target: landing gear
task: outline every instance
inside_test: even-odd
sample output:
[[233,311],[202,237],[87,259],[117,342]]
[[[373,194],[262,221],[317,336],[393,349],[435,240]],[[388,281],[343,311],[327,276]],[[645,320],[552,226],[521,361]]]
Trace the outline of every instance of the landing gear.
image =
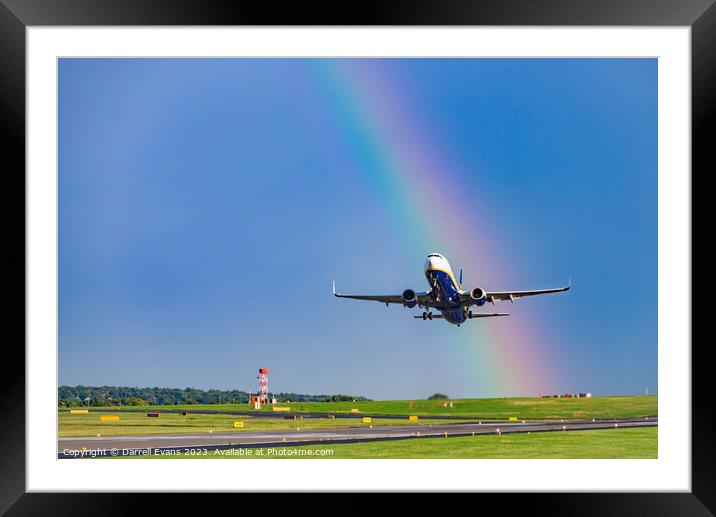
[[467,316],[468,319],[472,319],[473,315],[472,311],[468,311]]
[[422,317],[423,320],[429,319],[430,320],[434,319],[433,318],[432,312],[428,312],[423,312]]

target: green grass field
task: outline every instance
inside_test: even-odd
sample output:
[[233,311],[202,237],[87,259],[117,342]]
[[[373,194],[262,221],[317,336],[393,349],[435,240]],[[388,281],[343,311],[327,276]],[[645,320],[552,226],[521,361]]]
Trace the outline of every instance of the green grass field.
[[[166,455],[144,456],[144,458],[162,458],[235,459],[239,458],[258,459],[474,459],[478,458],[489,459],[641,459],[658,457],[658,428],[636,428],[632,429],[618,429],[502,435],[485,435],[473,437],[447,438],[422,438],[394,441],[302,446],[298,447],[232,450],[228,451],[209,451],[205,454],[187,455]],[[313,451],[307,456],[305,451]]]
[[[231,451],[209,451],[205,454],[163,456],[154,457],[226,458],[546,458],[656,458],[658,451],[658,428],[640,428],[520,434],[486,435],[456,438],[423,438],[403,440],[263,449],[235,449]],[[459,421],[463,418],[473,418],[506,420],[510,417],[521,419],[575,419],[640,417],[658,415],[658,396],[635,396],[631,397],[601,397],[577,399],[557,399],[521,398],[452,400],[453,407],[443,407],[442,401],[413,401],[412,408],[409,401],[386,401],[290,404],[292,412],[349,414],[354,407],[364,415],[420,415],[419,423],[436,425]],[[365,426],[360,419],[310,418],[287,420],[278,412],[274,418],[254,418],[250,416],[164,413],[158,418],[151,418],[140,412],[129,412],[125,409],[158,410],[189,410],[248,411],[248,405],[215,405],[161,406],[137,408],[90,408],[89,414],[71,414],[65,409],[58,410],[58,431],[60,437],[198,433],[203,432],[235,432],[276,429],[306,429]],[[374,419],[370,425],[406,425],[412,423],[406,418],[394,419]],[[103,409],[120,416],[119,422],[100,422]],[[233,421],[244,421],[244,428],[234,428]],[[445,420],[433,420],[430,416],[451,416]],[[313,455],[306,455],[306,451],[313,451]],[[266,405],[263,411],[272,411]]]
[[[180,414],[164,413],[158,418],[148,417],[143,413],[116,412],[120,417],[119,422],[100,422],[100,415],[105,413],[93,413],[73,414],[61,410],[58,414],[58,429],[60,437],[105,436],[160,434],[179,434],[203,432],[237,432],[257,430],[334,428],[356,426],[406,425],[412,423],[405,419],[375,419],[369,424],[362,423],[360,419],[345,419],[311,418],[291,420],[285,420],[281,417],[273,418],[257,418],[226,415],[209,415],[189,414],[185,416]],[[439,420],[421,419],[419,423],[426,424],[442,424],[456,422],[460,420]],[[234,428],[234,421],[244,421],[244,428]]]
[[[626,396],[579,398],[504,398],[482,399],[461,399],[451,400],[453,407],[443,407],[441,401],[413,400],[411,408],[411,401],[324,402],[301,402],[278,405],[289,406],[293,412],[307,412],[350,413],[354,407],[364,414],[381,414],[435,416],[450,416],[460,418],[506,419],[513,416],[522,419],[563,419],[619,418],[653,416],[658,414],[658,398],[655,394],[648,396]],[[161,410],[166,409],[195,410],[250,411],[248,404],[213,404],[206,405],[151,406],[133,409]],[[271,406],[265,405],[261,411],[271,412]],[[106,409],[122,412],[123,408],[111,407]]]

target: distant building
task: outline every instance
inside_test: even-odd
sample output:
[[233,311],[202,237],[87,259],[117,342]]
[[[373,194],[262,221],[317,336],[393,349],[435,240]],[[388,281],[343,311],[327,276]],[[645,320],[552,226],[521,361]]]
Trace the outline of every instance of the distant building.
[[591,398],[592,394],[588,392],[577,393],[579,394],[572,393],[558,394],[550,395],[546,395],[540,394],[540,398]]
[[257,402],[258,403],[277,404],[277,398],[273,397],[264,401],[262,399],[260,395],[252,395],[250,400],[250,404],[254,406]]

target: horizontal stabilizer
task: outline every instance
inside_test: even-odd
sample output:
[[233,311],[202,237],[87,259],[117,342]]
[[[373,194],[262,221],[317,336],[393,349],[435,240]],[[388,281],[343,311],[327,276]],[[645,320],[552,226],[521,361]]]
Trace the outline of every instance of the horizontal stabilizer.
[[[490,317],[509,316],[511,313],[474,313],[470,316],[468,316],[468,319],[481,318]],[[426,318],[429,319],[444,319],[444,316],[441,314],[433,314],[431,318]],[[421,319],[425,319],[422,315],[414,316],[414,318]]]

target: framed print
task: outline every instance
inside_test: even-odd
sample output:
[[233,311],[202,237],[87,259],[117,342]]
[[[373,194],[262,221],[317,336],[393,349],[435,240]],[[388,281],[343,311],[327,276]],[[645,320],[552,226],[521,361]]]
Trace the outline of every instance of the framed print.
[[[7,388],[7,408],[4,508],[17,515],[80,508],[86,496],[67,492],[112,492],[119,512],[129,492],[374,491],[549,492],[562,513],[638,512],[708,514],[713,508],[713,455],[703,345],[692,338],[692,310],[703,314],[710,307],[691,298],[713,286],[713,256],[693,238],[708,216],[692,183],[711,164],[705,129],[713,120],[715,9],[710,2],[596,7],[580,2],[567,8],[423,3],[377,6],[350,19],[328,12],[226,8],[179,2],[169,14],[157,3],[123,6],[5,2],[2,12],[5,124],[17,189],[25,189],[25,207],[6,205],[8,213],[24,209],[26,226],[8,225],[10,286],[25,272],[24,308],[9,307],[9,327],[18,328],[23,310],[25,353],[13,359]],[[556,504],[534,493],[529,504]]]

